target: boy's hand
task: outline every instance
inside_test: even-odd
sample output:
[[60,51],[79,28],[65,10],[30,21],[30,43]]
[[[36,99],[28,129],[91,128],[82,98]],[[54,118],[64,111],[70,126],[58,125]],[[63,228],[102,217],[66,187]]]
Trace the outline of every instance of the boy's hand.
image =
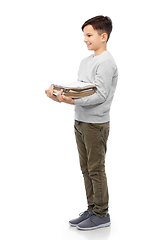
[[45,90],[45,94],[47,94],[47,98],[48,97],[55,101],[60,102],[57,97],[58,96],[53,95],[53,86],[50,86],[49,89]]
[[61,94],[63,94],[63,90],[59,91],[59,93],[57,95],[57,100],[58,98],[59,102],[63,102],[69,104],[74,105],[74,99],[71,98],[64,95]]

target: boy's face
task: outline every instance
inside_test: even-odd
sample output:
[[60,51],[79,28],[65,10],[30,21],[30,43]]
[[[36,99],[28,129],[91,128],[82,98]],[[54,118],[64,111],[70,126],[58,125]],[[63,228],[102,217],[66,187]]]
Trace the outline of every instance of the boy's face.
[[100,35],[99,35],[97,30],[93,30],[95,29],[91,26],[93,25],[86,25],[88,26],[84,27],[84,37],[85,35],[84,42],[87,44],[88,50],[94,50],[96,52],[100,50],[103,46],[104,45],[106,44],[106,40],[105,35],[104,33]]

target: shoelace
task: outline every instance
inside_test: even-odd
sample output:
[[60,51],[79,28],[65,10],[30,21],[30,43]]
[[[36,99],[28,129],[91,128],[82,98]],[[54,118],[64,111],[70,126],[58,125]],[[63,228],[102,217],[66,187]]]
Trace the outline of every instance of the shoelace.
[[82,212],[78,215],[81,216],[88,212],[89,211],[85,211],[83,212]]

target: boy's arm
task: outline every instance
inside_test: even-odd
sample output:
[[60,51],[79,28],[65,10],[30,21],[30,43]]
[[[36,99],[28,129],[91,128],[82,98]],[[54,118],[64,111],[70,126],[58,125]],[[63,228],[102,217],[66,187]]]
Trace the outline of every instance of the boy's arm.
[[113,65],[109,60],[101,64],[100,65],[97,70],[94,83],[96,85],[97,89],[97,91],[92,95],[78,99],[75,99],[75,105],[87,106],[90,105],[100,104],[104,102],[107,98],[109,94],[112,87],[113,87],[112,80],[115,75],[115,71],[117,77],[117,69],[115,65]]

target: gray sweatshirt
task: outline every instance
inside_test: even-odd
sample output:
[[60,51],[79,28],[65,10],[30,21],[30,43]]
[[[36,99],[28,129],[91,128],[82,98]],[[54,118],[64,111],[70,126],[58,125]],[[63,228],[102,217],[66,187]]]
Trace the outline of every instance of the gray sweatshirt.
[[78,81],[86,82],[91,83],[96,85],[97,91],[92,95],[83,98],[75,99],[75,120],[90,123],[104,123],[110,121],[110,109],[112,101],[116,87],[118,75],[118,72],[116,64],[112,56],[108,51],[104,51],[103,53],[97,56],[92,55],[82,60],[79,70],[78,75]]

